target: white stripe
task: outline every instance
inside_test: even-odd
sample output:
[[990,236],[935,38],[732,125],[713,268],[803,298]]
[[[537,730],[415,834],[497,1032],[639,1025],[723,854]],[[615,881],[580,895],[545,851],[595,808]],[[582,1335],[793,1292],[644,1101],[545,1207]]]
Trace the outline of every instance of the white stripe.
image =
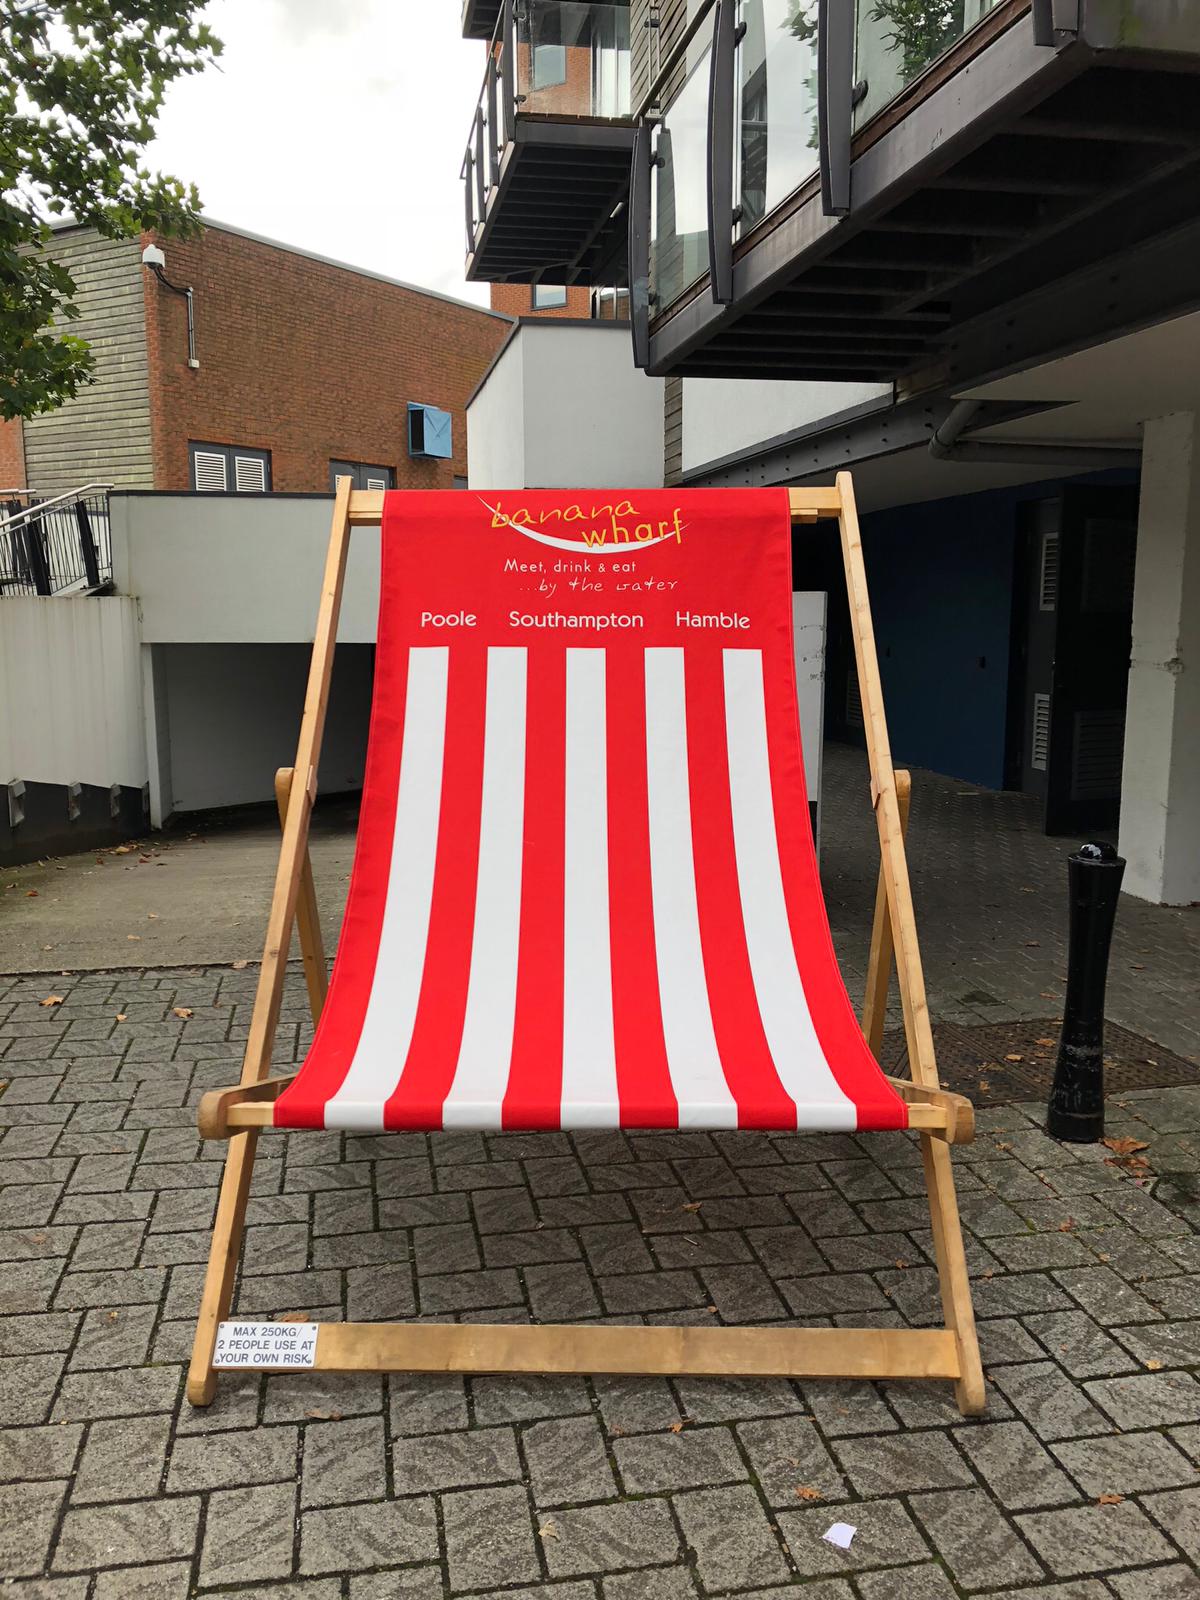
[[737,1127],[737,1106],[725,1078],[715,1037],[703,959],[696,894],[688,763],[683,649],[653,646],[645,651],[648,812],[652,894],[660,1001],[668,1064],[679,1107],[680,1127]]
[[562,1101],[565,1125],[595,1127],[620,1125],[615,1055],[610,938],[606,725],[606,652],[602,649],[566,649],[564,904],[564,1001]]
[[[728,649],[723,652],[731,804],[737,868],[748,952],[763,1027],[779,1078],[797,1106],[798,1126],[835,1131],[857,1127],[857,1111],[832,1074],[812,1020],[796,958],[784,894],[771,784],[761,651]],[[797,823],[807,827],[807,817]]]
[[517,980],[523,852],[527,653],[522,647],[493,647],[488,650],[486,703],[478,870],[471,959],[463,1031],[456,1072],[442,1111],[444,1127],[499,1128],[511,1061]]
[[422,979],[428,933],[441,802],[449,651],[446,647],[410,648],[402,751],[386,902],[372,987],[357,1048],[347,1076],[325,1107],[326,1127],[382,1130],[384,1106],[399,1080],[411,1041]]

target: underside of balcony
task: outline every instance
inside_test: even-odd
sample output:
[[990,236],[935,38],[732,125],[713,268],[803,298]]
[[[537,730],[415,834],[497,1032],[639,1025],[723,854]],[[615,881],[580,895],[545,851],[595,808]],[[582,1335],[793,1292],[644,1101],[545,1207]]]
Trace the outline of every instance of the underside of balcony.
[[493,35],[501,8],[502,0],[463,0],[461,18],[462,36],[466,39],[475,39],[490,41]]
[[[1090,274],[1093,319],[1112,321],[1112,331],[1200,301],[1194,265],[1200,241],[1200,56],[1035,49],[1024,25],[995,37],[960,71],[873,120],[854,141],[850,214],[824,217],[816,179],[763,221],[735,250],[732,304],[714,307],[706,278],[651,324],[648,371],[657,375],[899,381],[911,391],[959,382],[1019,361],[1053,338],[1081,307],[1068,288]],[[1027,326],[1011,310],[1036,294],[1043,300],[1040,329]],[[1063,284],[1063,308],[1045,310],[1047,285]]]
[[477,281],[622,286],[627,283],[627,210],[633,130],[631,123],[596,119],[517,116],[513,137],[500,158],[498,180],[486,197],[482,221],[476,225],[466,265],[466,278]]

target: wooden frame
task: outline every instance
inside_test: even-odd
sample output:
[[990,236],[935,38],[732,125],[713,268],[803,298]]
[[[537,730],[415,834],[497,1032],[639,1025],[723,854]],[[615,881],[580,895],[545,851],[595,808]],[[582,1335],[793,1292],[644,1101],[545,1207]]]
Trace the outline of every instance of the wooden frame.
[[[910,789],[909,776],[892,769],[852,480],[842,472],[833,487],[790,490],[793,520],[839,519],[881,858],[863,1017],[863,1031],[876,1055],[881,1042],[891,966],[895,964],[912,1077],[889,1080],[908,1103],[910,1126],[919,1131],[945,1325],[930,1329],[731,1328],[320,1323],[314,1365],[318,1370],[504,1373],[599,1373],[951,1379],[963,1414],[981,1413],[986,1398],[948,1147],[974,1137],[971,1103],[939,1086],[904,848]],[[354,492],[343,478],[337,490],[295,766],[276,775],[283,840],[240,1082],[204,1095],[198,1116],[202,1137],[230,1138],[187,1385],[190,1403],[205,1406],[214,1398],[217,1372],[213,1364],[218,1328],[230,1310],[259,1131],[271,1126],[272,1104],[290,1078],[268,1076],[293,926],[298,933],[314,1023],[324,1003],[327,980],[307,843],[351,528],[381,523],[384,496],[378,491]]]

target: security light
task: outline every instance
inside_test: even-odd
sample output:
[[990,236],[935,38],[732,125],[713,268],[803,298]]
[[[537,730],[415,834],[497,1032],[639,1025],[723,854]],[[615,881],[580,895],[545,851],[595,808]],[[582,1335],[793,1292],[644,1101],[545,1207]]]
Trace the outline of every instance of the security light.
[[141,258],[143,266],[154,269],[165,269],[165,255],[161,248],[153,244],[149,244],[144,248]]

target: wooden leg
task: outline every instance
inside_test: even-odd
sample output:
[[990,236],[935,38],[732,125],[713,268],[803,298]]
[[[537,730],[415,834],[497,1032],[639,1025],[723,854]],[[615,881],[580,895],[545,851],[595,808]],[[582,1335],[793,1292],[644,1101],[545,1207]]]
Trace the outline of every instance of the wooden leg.
[[963,1415],[982,1414],[986,1405],[985,1386],[948,1144],[924,1134],[920,1136],[941,1296],[946,1327],[954,1334],[958,1349],[960,1377],[955,1382],[956,1400]]
[[[298,934],[309,1002],[314,1025],[318,1022],[328,990],[328,979],[310,853],[306,843],[302,861],[296,912]],[[275,790],[281,825],[285,826],[294,776],[294,768],[279,768],[275,778]]]
[[257,1129],[233,1138],[227,1155],[220,1190],[208,1265],[187,1381],[187,1398],[193,1406],[207,1406],[215,1396],[216,1378],[213,1363],[218,1326],[228,1316],[243,1236],[245,1215],[258,1139]]
[[[888,994],[894,951],[891,921],[888,909],[886,870],[881,862],[872,928],[862,1018],[863,1033],[874,1057],[879,1060],[882,1047]],[[911,799],[911,777],[907,771],[899,770],[894,773],[902,838],[906,835]]]

